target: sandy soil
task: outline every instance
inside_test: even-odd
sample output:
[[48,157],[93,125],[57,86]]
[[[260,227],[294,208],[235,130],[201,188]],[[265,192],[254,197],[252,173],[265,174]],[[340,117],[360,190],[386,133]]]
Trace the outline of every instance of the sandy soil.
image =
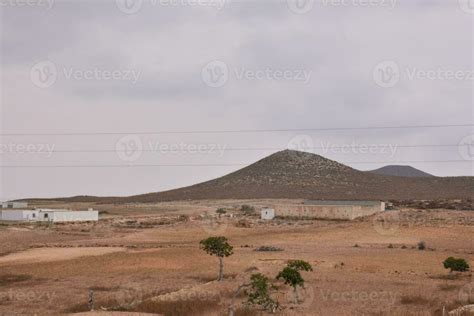
[[116,252],[124,251],[127,249],[116,247],[91,247],[87,248],[42,248],[32,249],[17,253],[10,254],[0,258],[0,264],[12,264],[37,263],[44,262],[61,261],[74,259],[79,257],[96,256],[108,254]]
[[[474,283],[470,272],[450,275],[441,264],[448,256],[462,257],[474,265],[474,211],[428,211],[405,210],[394,212],[382,222],[379,216],[348,222],[326,221],[282,221],[263,222],[255,218],[246,218],[248,228],[238,224],[240,217],[222,218],[219,225],[215,219],[199,216],[222,205],[228,208],[230,213],[239,214],[234,208],[243,202],[227,200],[222,201],[130,206],[115,213],[113,205],[103,220],[95,224],[56,225],[52,227],[0,226],[0,246],[4,256],[0,258],[0,314],[9,314],[13,309],[17,314],[38,315],[65,314],[87,311],[89,289],[93,290],[96,310],[162,313],[166,315],[225,315],[232,294],[240,283],[247,281],[251,273],[259,272],[268,276],[278,287],[273,296],[284,306],[279,315],[441,315],[443,306],[450,310],[470,302],[474,293]],[[305,289],[300,291],[300,304],[292,305],[290,288],[273,279],[289,259],[302,259],[311,263],[315,271],[303,274],[306,281]],[[199,240],[213,235],[225,235],[234,247],[234,254],[225,260],[225,281],[215,282],[219,261],[199,250]],[[254,249],[263,245],[281,247],[283,252],[258,252]],[[417,244],[424,240],[427,248],[422,251],[417,249]],[[249,204],[264,205],[269,201],[245,201]],[[141,211],[157,208],[154,214]],[[245,297],[239,296],[238,303],[239,308]],[[189,214],[189,218],[182,218],[182,214]]]

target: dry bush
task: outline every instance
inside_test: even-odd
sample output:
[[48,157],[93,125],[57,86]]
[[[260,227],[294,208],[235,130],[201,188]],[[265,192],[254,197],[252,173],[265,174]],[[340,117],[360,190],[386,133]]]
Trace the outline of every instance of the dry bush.
[[260,247],[255,249],[255,251],[260,252],[280,252],[285,250],[283,249],[278,247],[272,246],[260,246]]
[[198,299],[190,300],[163,301],[154,301],[148,300],[141,303],[134,308],[134,311],[139,312],[162,314],[165,316],[196,315],[205,315],[210,313],[214,311],[218,308],[219,300],[218,298],[210,298],[207,300],[202,300]]

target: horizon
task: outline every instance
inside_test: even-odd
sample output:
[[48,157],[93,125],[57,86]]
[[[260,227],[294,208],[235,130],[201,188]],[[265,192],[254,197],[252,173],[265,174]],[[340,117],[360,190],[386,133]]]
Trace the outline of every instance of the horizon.
[[[44,199],[46,200],[63,199],[79,197],[115,198],[124,198],[133,196],[137,196],[135,195],[113,195],[109,196],[91,195],[88,194],[84,195],[59,196],[51,197],[24,197],[15,199],[10,201],[35,200],[40,200]],[[275,152],[263,158],[245,165],[222,176],[223,177],[251,166],[274,155],[279,154],[286,152],[295,152],[304,154],[308,154],[317,156],[327,160],[336,161],[317,154],[307,151],[303,151],[288,149]],[[158,193],[180,189],[196,185],[202,183],[218,179],[219,178],[214,178],[210,179],[206,179],[200,182],[188,184],[184,186],[162,190],[163,191],[147,192],[143,192],[137,195],[144,195],[149,194]],[[425,171],[414,167],[409,165],[386,165],[379,168],[371,170],[361,170],[348,166],[349,167],[357,171],[364,172],[372,172],[387,167],[401,167],[408,168],[425,173]],[[436,178],[445,178],[468,177],[473,177],[471,176],[456,176],[452,177],[450,176],[440,177],[436,175],[428,174]],[[335,161],[338,163],[347,166],[345,164]]]

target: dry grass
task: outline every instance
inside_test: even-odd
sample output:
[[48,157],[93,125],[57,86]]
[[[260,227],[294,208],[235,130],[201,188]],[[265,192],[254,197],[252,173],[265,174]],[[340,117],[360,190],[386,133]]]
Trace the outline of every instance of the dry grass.
[[[161,208],[153,214],[142,214],[142,207],[128,207],[129,216],[109,217],[96,225],[82,224],[55,226],[47,231],[34,228],[12,227],[0,232],[1,251],[22,252],[36,245],[42,247],[52,261],[44,262],[22,260],[0,264],[3,275],[29,275],[33,278],[29,281],[23,277],[5,278],[11,284],[3,290],[13,298],[5,305],[0,305],[0,314],[7,315],[13,311],[18,314],[60,314],[65,311],[76,312],[87,311],[88,289],[94,289],[95,309],[161,312],[170,315],[224,315],[232,292],[256,270],[273,279],[289,259],[301,259],[312,263],[315,272],[303,274],[308,291],[302,292],[315,297],[293,308],[286,297],[288,286],[282,286],[277,292],[277,300],[283,304],[285,315],[350,315],[354,311],[366,315],[382,315],[381,310],[388,304],[393,304],[398,315],[408,314],[414,310],[434,311],[453,302],[453,308],[460,307],[454,304],[464,283],[471,283],[470,272],[462,275],[450,274],[441,265],[447,254],[459,254],[474,263],[474,249],[472,245],[472,226],[443,227],[401,226],[396,235],[386,236],[377,232],[371,219],[343,223],[324,221],[263,222],[256,218],[245,218],[251,228],[236,228],[231,220],[225,231],[215,233],[228,237],[234,248],[234,254],[225,260],[226,277],[223,283],[213,282],[217,276],[219,262],[199,249],[199,241],[211,234],[203,228],[199,215],[207,201],[189,205],[189,221],[176,221],[179,214],[161,214]],[[344,301],[322,297],[327,293],[352,294],[352,289],[357,289],[362,294],[377,294],[376,298],[370,301],[357,299]],[[421,239],[439,251],[434,252],[387,249],[389,243],[399,249],[403,245],[415,246]],[[245,299],[243,292],[237,298],[237,315],[260,315],[262,311],[243,308],[242,303]],[[122,247],[123,251],[97,255],[91,255],[90,248],[107,246]],[[283,247],[284,252],[257,252],[252,250],[262,245]],[[155,224],[169,219],[175,220],[173,225],[158,225],[154,228],[138,228],[144,222]],[[179,299],[166,303],[153,303],[147,295],[153,291],[162,300]],[[444,216],[450,224],[459,212],[436,212],[436,216]],[[203,300],[194,293],[220,293],[220,298]],[[224,206],[231,210],[233,201],[219,205],[213,201],[208,212]],[[82,256],[70,258],[65,247],[76,248]],[[426,222],[433,214],[422,211],[420,222]],[[16,298],[26,294],[36,294],[27,302]],[[462,216],[474,219],[474,212],[462,212]],[[43,293],[55,293],[49,301]],[[119,222],[131,228],[114,227]],[[344,269],[333,269],[341,263],[344,262]]]
[[32,276],[30,275],[26,275],[22,274],[20,275],[10,274],[6,274],[4,275],[0,275],[0,286],[7,286],[16,283],[24,282],[32,279]]
[[404,305],[425,305],[429,303],[431,301],[419,295],[412,296],[408,295],[405,295],[401,297],[400,303]]
[[460,285],[452,284],[440,284],[439,287],[440,290],[443,291],[452,291],[460,289],[461,287]]
[[186,300],[166,301],[168,302],[160,301],[155,301],[147,300],[141,303],[136,307],[133,310],[137,312],[153,313],[162,314],[166,316],[177,316],[184,315],[182,316],[195,315],[205,315],[219,310],[219,301],[218,297],[213,299],[203,300],[198,299],[192,300]]

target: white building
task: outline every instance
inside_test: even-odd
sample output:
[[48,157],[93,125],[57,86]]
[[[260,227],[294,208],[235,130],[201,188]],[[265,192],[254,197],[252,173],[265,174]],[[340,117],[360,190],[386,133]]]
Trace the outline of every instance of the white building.
[[28,203],[26,202],[4,202],[0,204],[0,208],[7,209],[7,208],[16,209],[23,209],[28,207]]
[[26,221],[49,222],[77,222],[94,221],[98,221],[99,217],[98,211],[91,210],[85,211],[58,210],[48,209],[37,209],[33,210],[6,210],[1,212],[1,220],[6,221]]
[[262,209],[261,214],[261,219],[264,220],[270,220],[274,219],[275,215],[275,210],[273,209]]

